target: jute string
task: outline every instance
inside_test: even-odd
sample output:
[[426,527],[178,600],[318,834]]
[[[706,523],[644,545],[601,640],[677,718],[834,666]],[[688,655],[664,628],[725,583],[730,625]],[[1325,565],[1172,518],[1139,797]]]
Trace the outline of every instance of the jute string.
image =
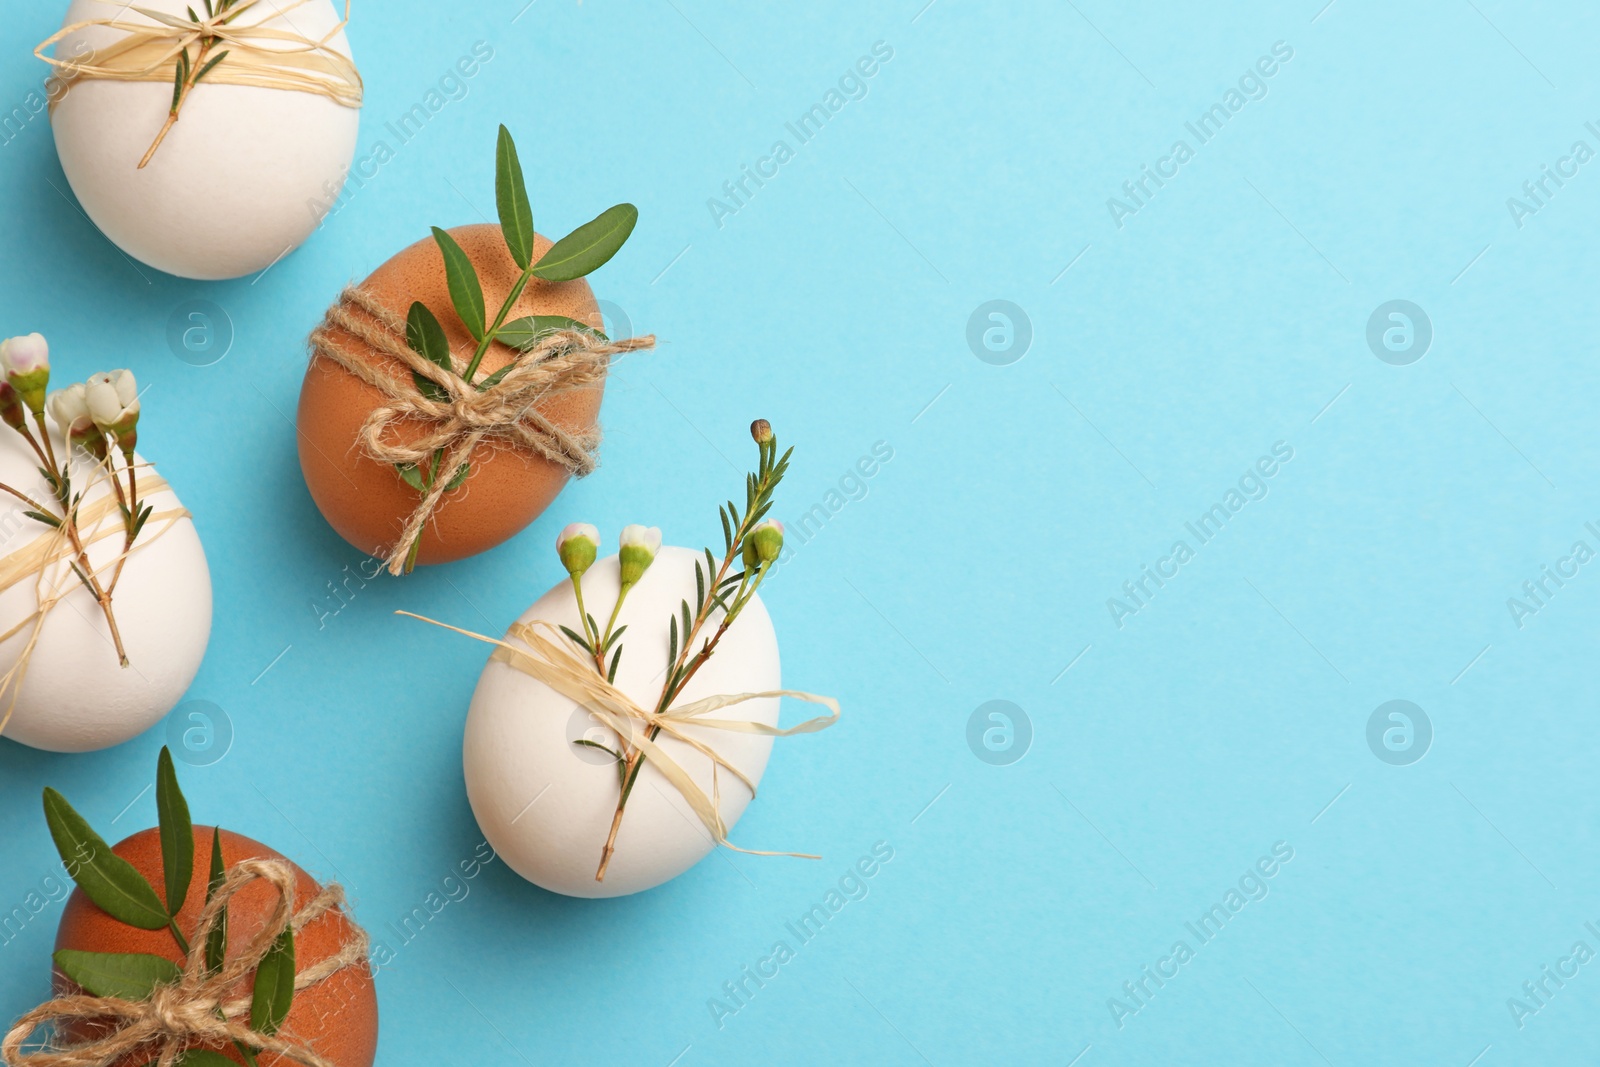
[[[683,797],[717,844],[745,854],[819,859],[814,854],[752,850],[733,845],[727,838],[727,826],[721,816],[717,780],[718,769],[730,771],[755,797],[756,785],[750,778],[690,731],[704,728],[777,737],[818,732],[838,722],[841,708],[833,698],[790,689],[711,696],[659,713],[645,709],[598,674],[592,662],[581,657],[570,640],[548,621],[513,625],[510,634],[523,643],[519,646],[405,611],[398,612],[497,647],[490,659],[506,664],[534,678],[588,710],[627,743],[641,750],[651,763]],[[788,697],[829,708],[831,715],[814,717],[787,729],[755,721],[707,718],[710,713],[751,700]],[[713,793],[709,796],[680,764],[649,735],[653,730],[681,742],[712,761]]]
[[[217,51],[226,50],[229,55],[205,75],[205,82],[269,88],[321,95],[351,109],[362,106],[363,82],[353,61],[330,44],[349,22],[349,4],[346,0],[344,19],[321,38],[310,38],[295,30],[269,27],[263,24],[288,15],[312,0],[293,0],[265,5],[260,19],[242,24],[236,19],[262,0],[240,0],[229,9],[198,21],[137,6],[126,8],[149,21],[119,17],[86,20],[69,24],[37,46],[34,54],[57,70],[65,88],[52,96],[51,110],[77,82],[90,79],[131,82],[174,82],[180,53],[208,37],[218,39]],[[80,59],[51,57],[44,52],[71,34],[93,27],[106,27],[126,34],[120,39]]]
[[[561,427],[538,410],[538,405],[549,396],[602,383],[613,355],[653,348],[654,336],[611,341],[585,330],[552,330],[519,355],[508,371],[487,389],[429,361],[406,345],[406,323],[362,287],[348,286],[310,337],[313,362],[325,358],[383,394],[385,402],[370,412],[357,436],[366,455],[384,464],[430,466],[436,453],[444,453],[439,468],[385,559],[390,573],[401,574],[409,548],[438,508],[453,480],[480,443],[522,449],[582,478],[597,466],[598,431],[574,432]],[[441,387],[447,398],[436,400],[420,392],[411,374],[396,374],[374,362],[361,346],[382,354]],[[389,433],[400,423],[422,424],[422,433],[402,442]],[[452,361],[463,370],[470,358],[453,351]],[[361,343],[351,347],[349,337]]]
[[[234,864],[202,912],[190,941],[191,949],[176,982],[158,987],[148,1000],[136,1001],[82,994],[57,997],[21,1017],[6,1036],[0,1051],[10,1067],[104,1067],[139,1051],[160,1067],[171,1067],[185,1050],[200,1046],[220,1046],[234,1041],[309,1067],[336,1067],[331,1061],[287,1035],[256,1032],[247,1024],[252,998],[229,998],[230,988],[254,972],[285,928],[292,927],[295,933],[344,905],[344,890],[335,883],[323,889],[296,913],[293,909],[296,876],[291,865],[280,859],[250,859]],[[230,899],[243,888],[261,879],[277,889],[277,900],[265,927],[214,974],[206,970],[206,943]],[[351,936],[336,954],[298,971],[293,985],[297,992],[317,984],[341,970],[367,961],[368,936],[351,922]],[[110,1033],[80,1044],[23,1052],[23,1046],[37,1030],[51,1023],[59,1029],[77,1020],[111,1026]]]
[[[77,556],[64,524],[45,528],[41,534],[22,547],[0,558],[0,593],[31,576],[35,578],[36,609],[0,635],[0,644],[28,629],[28,639],[13,664],[0,677],[0,694],[9,694],[4,714],[0,714],[0,734],[5,730],[14,712],[29,664],[48,614],[73,590],[83,585],[73,570],[54,566]],[[125,534],[115,492],[109,492],[92,501],[77,505],[74,515],[84,549],[104,539]],[[120,560],[130,557],[158,539],[191,513],[181,506],[152,513],[135,544],[95,570],[96,575],[114,571]],[[136,478],[142,501],[170,488],[161,477],[148,470]],[[112,524],[104,521],[114,515],[120,520]],[[85,492],[91,490],[97,481],[91,481]]]

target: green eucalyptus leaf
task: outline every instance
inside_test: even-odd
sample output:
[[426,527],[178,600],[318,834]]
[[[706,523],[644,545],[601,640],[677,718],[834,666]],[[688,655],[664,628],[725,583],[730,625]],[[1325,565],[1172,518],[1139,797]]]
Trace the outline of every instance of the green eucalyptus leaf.
[[628,239],[637,221],[638,211],[632,204],[617,204],[573,231],[550,248],[533,269],[532,276],[551,281],[568,281],[583,277],[608,262]]
[[[225,906],[208,936],[205,950],[207,970],[212,973],[220,971],[225,960],[227,941],[227,910]],[[219,829],[214,827],[206,899],[208,905],[226,878],[226,869],[223,860]]]
[[477,383],[477,386],[480,391],[486,391],[504,378],[516,364],[512,363],[506,365]]
[[396,469],[404,482],[418,492],[426,492],[426,487],[422,475],[415,464],[406,463],[404,464],[396,464]]
[[464,251],[449,233],[438,227],[432,227],[432,233],[442,253],[446,271],[446,279],[451,298],[457,313],[475,340],[482,341],[486,328],[486,313],[484,297],[476,270]]
[[444,370],[454,370],[450,355],[448,340],[441,325],[430,309],[420,302],[413,302],[408,313],[406,334],[408,347]]
[[175,1062],[175,1067],[238,1067],[236,1062],[221,1054],[214,1051],[202,1049],[192,1049],[181,1054]]
[[168,916],[175,917],[183,906],[194,871],[194,845],[192,824],[188,805],[179,785],[169,747],[163,746],[158,759],[156,797]]
[[502,124],[499,129],[496,156],[496,200],[502,231],[509,251],[519,268],[526,270],[531,261],[534,244],[534,231],[531,208],[515,144],[507,128]]
[[577,320],[562,315],[536,315],[519,318],[506,323],[496,332],[496,340],[512,347],[524,350],[533,346],[541,336],[560,330],[576,330],[593,334],[603,339],[607,338],[603,332]]
[[92,996],[137,1001],[147,1000],[158,986],[176,982],[181,974],[179,966],[166,958],[144,954],[112,954],[65,949],[55,952],[53,957],[56,965],[65,976]]
[[420,393],[429,398],[438,401],[448,400],[448,393],[440,385],[413,370],[412,375],[414,383]]
[[288,1014],[294,993],[295,971],[295,954],[292,928],[286,927],[256,968],[250,1016],[251,1029],[264,1034],[275,1034]]
[[131,864],[115,855],[106,843],[56,790],[47,787],[42,796],[47,823],[66,870],[93,903],[117,920],[140,929],[157,930],[168,926],[169,916],[154,888]]

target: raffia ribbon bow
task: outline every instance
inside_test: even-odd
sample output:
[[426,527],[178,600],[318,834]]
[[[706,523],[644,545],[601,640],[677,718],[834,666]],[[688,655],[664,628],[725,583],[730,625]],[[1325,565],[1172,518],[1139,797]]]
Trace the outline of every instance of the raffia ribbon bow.
[[[756,785],[750,778],[689,730],[705,728],[778,737],[817,732],[834,724],[840,717],[840,705],[832,698],[800,691],[780,690],[711,696],[659,713],[647,711],[597,673],[592,663],[579,656],[570,642],[552,623],[514,624],[510,633],[524,643],[521,647],[405,611],[398,612],[498,647],[491,658],[523,672],[588,710],[630,744],[642,750],[648,760],[682,796],[717,844],[745,854],[819,859],[815,854],[745,849],[730,843],[720,811],[717,771],[723,768],[739,779],[755,797]],[[832,714],[813,718],[784,729],[755,721],[708,718],[709,713],[750,700],[787,697],[827,707]],[[652,728],[679,741],[709,759],[713,766],[713,795],[709,797],[685,769],[648,735]]]
[[[135,1001],[84,994],[57,997],[19,1019],[0,1046],[0,1053],[10,1067],[104,1067],[134,1053],[143,1053],[160,1067],[171,1067],[185,1050],[235,1041],[308,1067],[337,1067],[330,1060],[282,1035],[256,1032],[248,1024],[251,998],[228,999],[229,988],[254,972],[287,926],[296,932],[344,904],[344,891],[335,883],[324,888],[298,912],[292,912],[296,876],[290,864],[280,859],[248,859],[233,865],[201,914],[179,980],[158,988],[148,1000]],[[206,972],[206,943],[230,898],[256,880],[266,880],[278,890],[278,900],[264,928],[215,974]],[[366,962],[368,936],[352,922],[352,935],[338,953],[298,972],[293,987],[298,991],[321,982],[340,970]],[[111,1032],[84,1043],[23,1053],[23,1046],[36,1030],[50,1023],[59,1028],[76,1020],[110,1025]]]
[[[361,107],[364,83],[353,61],[330,44],[349,22],[349,1],[342,21],[321,38],[310,38],[296,31],[267,27],[264,23],[283,17],[312,0],[291,0],[286,4],[267,4],[263,17],[247,24],[234,21],[262,0],[240,0],[231,7],[199,21],[137,6],[126,7],[150,22],[118,17],[80,21],[66,26],[36,47],[34,55],[58,70],[67,88],[84,79],[173,83],[180,53],[205,38],[214,38],[230,54],[205,76],[208,82],[289,90],[321,95],[349,108]],[[96,26],[122,31],[126,36],[83,59],[46,56],[45,51],[72,34]]]
[[[654,336],[609,341],[585,330],[557,330],[542,336],[487,390],[415,353],[405,342],[406,323],[359,286],[347,287],[311,337],[312,359],[328,359],[383,394],[387,402],[373,409],[359,431],[358,440],[368,457],[389,465],[430,464],[437,451],[445,454],[439,469],[385,560],[392,574],[402,572],[409,547],[435,512],[456,475],[480,443],[497,443],[528,451],[581,478],[597,466],[598,431],[570,432],[542,414],[536,405],[555,394],[602,383],[613,355],[653,348]],[[420,392],[410,374],[397,375],[377,366],[339,337],[339,330],[441,387],[447,399],[434,399]],[[390,430],[406,422],[423,424],[425,431],[406,442],[394,440]]]

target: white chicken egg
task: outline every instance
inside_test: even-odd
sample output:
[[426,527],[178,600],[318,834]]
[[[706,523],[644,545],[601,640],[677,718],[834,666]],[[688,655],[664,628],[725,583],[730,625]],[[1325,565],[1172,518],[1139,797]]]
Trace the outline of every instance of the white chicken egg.
[[[145,169],[137,167],[166,121],[173,96],[172,81],[121,81],[86,78],[76,81],[52,109],[51,122],[62,168],[85,212],[112,242],[133,258],[174,275],[201,280],[227,279],[264,270],[309,238],[339,193],[356,147],[360,111],[315,93],[203,80],[187,95],[178,119]],[[343,12],[329,0],[260,0],[237,17],[240,24],[258,23],[317,41],[339,24]],[[140,8],[186,18],[190,0],[145,0],[133,5],[105,0],[73,0],[63,25],[102,18],[156,25]],[[115,27],[97,26],[80,29],[56,43],[54,55],[83,62],[128,35]],[[350,55],[343,31],[330,40],[330,47]],[[288,48],[290,42],[268,42],[269,47]]]
[[[713,849],[713,839],[680,793],[647,759],[632,791],[604,882],[594,879],[618,800],[618,776],[611,756],[573,742],[582,737],[617,748],[617,737],[572,701],[515,667],[492,659],[482,673],[469,709],[464,742],[464,771],[470,802],[482,832],[501,858],[521,876],[550,891],[577,897],[617,897],[655,887],[686,871]],[[625,599],[617,624],[627,626],[615,685],[642,707],[652,708],[663,684],[669,649],[669,621],[684,599],[696,603],[695,560],[703,554],[667,545]],[[707,696],[780,689],[779,649],[772,622],[759,598],[752,599],[675,703],[678,707]],[[692,733],[759,785],[772,747],[772,736],[707,728]],[[614,556],[596,562],[583,577],[584,600],[603,628],[620,586],[619,560]],[[571,582],[563,580],[527,610],[518,622],[542,620],[580,630],[581,622]],[[664,734],[656,740],[709,796],[713,796],[711,759]],[[721,769],[719,812],[730,829],[752,798],[739,779]],[[780,701],[768,697],[723,708],[706,718],[742,719],[777,725]]]
[[[51,588],[59,587],[66,594],[46,613],[3,736],[32,747],[57,752],[81,752],[106,748],[127,741],[160,721],[180,700],[197,672],[208,643],[212,614],[212,591],[206,557],[191,519],[163,517],[183,507],[172,490],[139,495],[154,508],[122,570],[113,593],[113,612],[130,664],[120,667],[108,624],[95,598],[61,561],[46,570]],[[0,634],[21,627],[0,643],[0,674],[10,670],[26,650],[40,599],[36,570],[0,590]],[[0,425],[0,482],[53,506],[56,502],[30,448],[19,433]],[[24,515],[27,506],[8,493],[0,496],[0,562],[26,549],[49,532],[45,525]],[[89,560],[97,575],[109,578],[123,543],[121,515],[113,505],[98,527],[113,533],[88,545]],[[69,474],[76,491],[89,487],[81,508],[90,509],[113,493],[107,477],[80,451]],[[4,719],[13,690],[0,695],[0,720]],[[59,434],[52,436],[57,456],[66,454]],[[156,475],[149,467],[139,467],[137,477],[149,479]]]

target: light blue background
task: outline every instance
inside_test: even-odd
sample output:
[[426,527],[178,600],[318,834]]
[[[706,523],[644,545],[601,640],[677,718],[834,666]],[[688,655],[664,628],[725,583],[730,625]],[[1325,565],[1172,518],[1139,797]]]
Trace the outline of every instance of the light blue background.
[[[351,37],[368,84],[361,155],[479,39],[496,57],[302,249],[256,280],[198,285],[132,267],[73,207],[43,118],[0,147],[5,332],[46,331],[63,374],[128,363],[149,386],[140,442],[192,508],[213,568],[217,615],[209,654],[189,696],[222,706],[237,733],[229,756],[183,776],[196,815],[265,840],[347,887],[375,936],[425,900],[480,840],[462,789],[459,738],[483,649],[390,614],[402,607],[497,631],[558,578],[553,535],[567,521],[658,523],[672,543],[715,540],[714,504],[737,487],[752,417],[767,417],[798,451],[777,515],[796,520],[881,440],[895,455],[782,570],[765,595],[782,635],[787,683],[840,696],[846,718],[827,734],[781,742],[738,841],[823,851],[822,863],[722,854],[654,893],[594,904],[552,897],[492,865],[381,973],[382,1063],[1274,1064],[1550,1064],[1596,1047],[1600,962],[1590,962],[1519,1029],[1505,1002],[1600,924],[1593,677],[1600,566],[1591,562],[1519,630],[1505,603],[1600,520],[1594,265],[1600,162],[1592,162],[1518,228],[1505,203],[1600,120],[1599,17],[1556,2],[1117,4],[813,3],[794,10],[683,0],[453,4],[358,2]],[[642,211],[635,238],[593,283],[661,348],[621,363],[607,392],[605,464],[520,537],[481,558],[365,586],[333,617],[330,588],[363,559],[325,526],[301,482],[291,425],[309,331],[339,289],[427,231],[492,215],[492,137],[502,120],[518,135],[541,231],[563,231],[624,198]],[[114,838],[148,825],[159,728],[113,752],[60,758],[0,743],[0,912],[19,904],[53,861],[36,797],[53,783]],[[706,1006],[879,840],[896,852],[855,901],[719,1029]],[[716,225],[706,204],[881,39],[894,58],[736,214]],[[1230,887],[1280,840],[1295,858],[1120,1029],[1107,1005]],[[10,1019],[45,997],[55,908],[0,950],[0,1015]],[[197,296],[224,306],[237,332],[231,353],[209,368],[177,360],[164,339],[169,313]],[[1380,362],[1364,340],[1368,315],[1391,298],[1416,301],[1433,322],[1432,349],[1409,367]],[[45,73],[27,52],[57,25],[51,6],[17,5],[3,27],[0,102],[20,102]],[[1436,733],[1421,762],[1392,767],[1367,748],[1367,717],[1391,698],[1417,702]],[[1010,299],[1032,320],[1032,349],[1009,367],[980,362],[964,338],[974,307]],[[968,750],[967,718],[989,699],[1014,700],[1033,724],[1025,759],[992,767]],[[1208,545],[1183,530],[1279,440],[1295,455]],[[1206,146],[1184,130],[1279,40],[1294,54]],[[1196,156],[1119,230],[1105,202],[1181,137]],[[1181,537],[1197,555],[1120,629],[1105,603]]]

